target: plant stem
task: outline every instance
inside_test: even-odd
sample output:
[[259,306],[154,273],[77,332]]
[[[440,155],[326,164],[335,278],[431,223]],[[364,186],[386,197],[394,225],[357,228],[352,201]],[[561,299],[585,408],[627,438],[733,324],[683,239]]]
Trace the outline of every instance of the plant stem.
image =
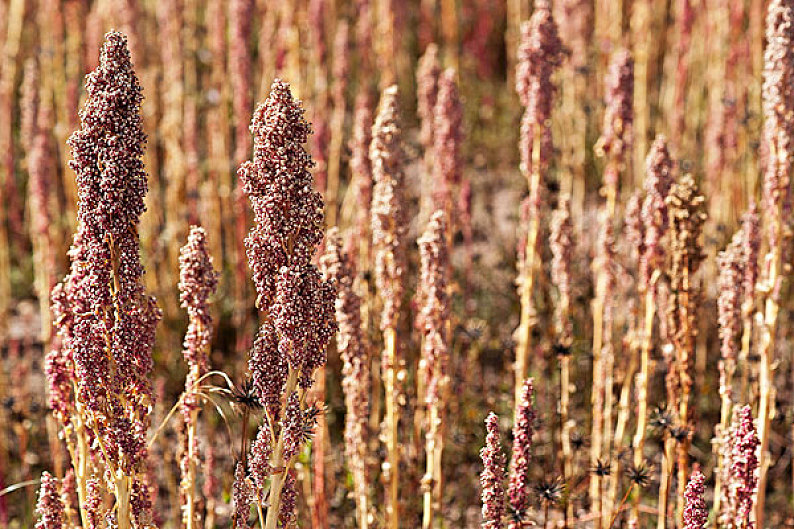
[[396,365],[397,359],[396,329],[387,327],[384,332],[385,349],[384,353],[386,357],[386,370],[384,374],[386,410],[388,477],[388,504],[387,508],[389,529],[399,528],[399,462],[398,427],[399,419],[396,380],[398,366]]
[[671,479],[674,469],[673,455],[674,445],[674,441],[668,435],[664,443],[664,450],[660,480],[658,509],[659,513],[657,519],[657,529],[665,529],[667,520],[667,510],[669,492]]
[[[284,461],[285,432],[283,427],[280,433],[279,431],[278,440],[272,458],[272,467],[280,472],[273,475],[271,478],[269,494],[269,505],[266,516],[265,529],[277,529],[280,511],[281,499],[281,492],[287,477],[290,461]],[[297,384],[298,374],[294,369],[290,368],[285,387],[284,395],[288,399],[295,389]]]
[[[629,401],[631,397],[631,391],[632,383],[637,366],[637,350],[633,340],[629,346],[630,350],[630,360],[628,369],[624,375],[620,398],[618,405],[618,412],[613,441],[614,449],[616,453],[620,453],[624,445],[624,436],[630,412]],[[610,485],[608,495],[610,501],[613,501],[617,493],[620,470],[620,457],[615,457],[612,461],[610,476]]]
[[[633,440],[634,458],[634,466],[639,467],[642,463],[644,458],[643,453],[647,424],[648,392],[648,383],[650,372],[650,352],[652,341],[654,310],[653,288],[658,274],[658,270],[652,277],[645,294],[645,316],[643,340],[641,350],[640,372],[637,384],[638,405],[637,420],[637,430]],[[639,494],[633,502],[633,518],[638,518],[639,502]]]
[[[570,395],[569,391],[570,383],[570,355],[563,355],[560,360],[560,409],[561,437],[560,441],[563,455],[563,482],[567,489],[569,485],[568,481],[572,475],[572,466],[573,456],[570,441],[570,435],[572,423],[569,419],[569,415]],[[565,507],[565,526],[567,527],[569,519],[573,517],[573,502],[567,501]]]
[[187,451],[188,462],[187,475],[185,478],[185,489],[184,491],[186,504],[183,516],[183,522],[186,529],[194,529],[196,521],[195,495],[196,481],[196,463],[198,455],[195,452],[195,442],[196,428],[198,416],[198,410],[195,409],[191,411],[186,433],[188,446]]
[[611,529],[614,523],[621,511],[633,489],[636,484],[632,482],[628,488],[626,492],[622,498],[616,510],[615,509],[610,518],[609,523],[606,529]]
[[[527,236],[526,253],[522,268],[520,288],[521,302],[521,310],[518,341],[516,349],[515,382],[515,392],[514,401],[517,408],[523,383],[527,376],[529,353],[531,342],[531,331],[533,324],[532,298],[538,234],[540,221],[538,212],[531,214]],[[540,133],[536,133],[534,141],[532,156],[532,169],[528,176],[530,195],[529,201],[540,202],[540,195],[541,177],[539,164],[540,152]]]
[[130,510],[130,478],[123,474],[116,478],[115,484],[116,510],[118,529],[131,529]]

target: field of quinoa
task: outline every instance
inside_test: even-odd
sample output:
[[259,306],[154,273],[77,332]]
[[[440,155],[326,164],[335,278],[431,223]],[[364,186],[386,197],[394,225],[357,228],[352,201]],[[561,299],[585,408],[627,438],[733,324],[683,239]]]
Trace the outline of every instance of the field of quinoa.
[[0,529],[478,529],[743,529],[794,528],[794,209],[794,0],[0,0]]

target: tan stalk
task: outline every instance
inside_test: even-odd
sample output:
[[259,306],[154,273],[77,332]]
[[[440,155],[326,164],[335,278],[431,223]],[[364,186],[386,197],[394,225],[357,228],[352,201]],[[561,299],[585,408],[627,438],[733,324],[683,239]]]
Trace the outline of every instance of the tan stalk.
[[[604,388],[602,357],[603,351],[603,315],[604,301],[600,295],[603,290],[603,285],[606,274],[599,272],[597,281],[598,285],[596,297],[593,301],[593,367],[591,399],[592,410],[591,425],[590,466],[594,466],[602,456],[602,440]],[[590,479],[590,496],[594,516],[597,516],[597,524],[601,524],[601,488],[597,479]]]
[[[766,490],[767,472],[770,462],[768,451],[769,447],[769,439],[770,421],[775,412],[775,393],[773,385],[774,351],[776,340],[776,331],[779,308],[775,289],[778,288],[783,265],[781,240],[770,248],[767,257],[768,271],[766,277],[766,284],[762,285],[765,301],[763,315],[761,322],[759,350],[760,358],[759,389],[758,434],[760,446],[759,471],[756,504],[756,519],[757,527],[764,527],[764,513]],[[776,200],[774,204],[775,209],[770,220],[780,239],[784,238],[783,213],[784,204],[782,200]],[[770,145],[769,162],[781,166],[775,171],[779,174],[787,175],[788,161],[780,155],[778,145]],[[779,131],[777,141],[782,142],[783,131]]]
[[[529,221],[524,262],[521,269],[520,289],[521,299],[521,310],[518,341],[516,351],[515,380],[515,391],[514,402],[516,407],[520,399],[521,389],[524,381],[527,377],[529,354],[531,343],[531,331],[534,324],[534,319],[532,303],[532,295],[537,255],[537,243],[540,220],[537,215],[533,214]],[[527,175],[530,192],[530,200],[540,195],[541,177],[539,165],[540,151],[540,134],[536,134],[533,143],[531,174]]]
[[[269,495],[269,505],[266,516],[265,529],[276,529],[278,524],[281,500],[281,493],[292,461],[284,460],[285,428],[283,428],[279,433],[277,443],[271,459],[271,465],[277,472],[271,477]],[[294,392],[297,385],[298,373],[290,367],[288,377],[285,385],[284,394],[288,398]]]
[[[648,404],[648,382],[650,374],[650,353],[652,345],[653,321],[655,313],[653,290],[660,274],[657,269],[653,274],[645,293],[645,309],[643,339],[641,347],[640,366],[640,372],[637,379],[637,397],[638,401],[637,418],[637,429],[632,443],[634,454],[634,465],[638,467],[643,464],[644,457],[643,452],[647,426]],[[639,513],[639,495],[633,501],[632,515],[636,520]]]
[[398,367],[396,363],[398,359],[396,348],[396,329],[388,328],[384,330],[385,354],[387,367],[384,377],[386,413],[386,423],[387,431],[386,436],[388,475],[388,504],[387,508],[388,518],[388,528],[393,529],[399,528],[399,473],[400,451],[398,435],[399,409],[397,383],[397,373]]
[[[637,369],[638,359],[636,343],[632,340],[629,346],[630,354],[630,359],[628,368],[624,375],[617,413],[616,424],[613,441],[614,452],[619,454],[625,446],[624,438],[631,409],[630,404],[632,383]],[[620,473],[620,458],[616,457],[612,459],[610,477],[610,482],[607,501],[611,509],[617,495]]]

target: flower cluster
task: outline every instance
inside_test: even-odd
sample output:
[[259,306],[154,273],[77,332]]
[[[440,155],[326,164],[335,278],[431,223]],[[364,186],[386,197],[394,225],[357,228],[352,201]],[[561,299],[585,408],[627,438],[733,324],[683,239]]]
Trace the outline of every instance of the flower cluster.
[[232,496],[234,504],[234,519],[233,529],[248,529],[248,519],[253,498],[251,487],[246,479],[245,466],[239,461],[235,467],[234,479],[232,487]]
[[[269,97],[257,109],[250,124],[254,137],[254,157],[240,165],[238,173],[253,209],[255,224],[245,241],[248,259],[258,294],[257,305],[266,315],[249,356],[253,395],[267,409],[267,421],[260,429],[252,449],[251,460],[252,479],[259,488],[258,495],[263,498],[261,487],[267,476],[271,475],[270,508],[267,515],[269,525],[293,510],[295,492],[289,472],[295,457],[313,433],[320,409],[314,406],[306,406],[302,397],[313,382],[314,371],[326,363],[326,346],[338,328],[334,319],[335,287],[322,277],[312,260],[323,233],[323,199],[315,190],[310,169],[314,162],[304,147],[312,128],[305,119],[301,103],[293,98],[288,84],[278,79],[273,82]],[[271,473],[280,468],[280,475]]]
[[[681,409],[686,409],[688,396],[692,383],[691,363],[695,346],[694,341],[697,328],[695,323],[698,292],[695,280],[695,275],[704,257],[701,235],[703,225],[706,219],[704,208],[705,197],[700,193],[691,175],[685,174],[681,180],[672,186],[666,200],[669,216],[669,246],[670,256],[667,273],[670,283],[671,298],[667,314],[671,337],[676,353],[675,369],[670,369],[668,373],[668,387],[672,389],[668,395],[676,395],[684,404]],[[681,415],[680,420],[685,427],[689,418]],[[667,405],[678,406],[678,402],[670,400]]]
[[753,201],[742,219],[742,267],[743,271],[742,282],[742,287],[745,310],[751,313],[753,306],[753,302],[759,270],[758,259],[761,244],[760,237],[760,224],[757,205]]
[[480,481],[482,492],[482,529],[502,529],[502,519],[505,513],[505,493],[503,483],[504,479],[505,457],[502,449],[499,430],[498,418],[493,412],[488,415],[485,422],[487,430],[486,443],[479,453],[483,463],[483,469],[480,476]]
[[269,98],[257,108],[250,128],[254,136],[254,159],[241,164],[238,174],[254,210],[255,224],[245,241],[249,263],[258,293],[257,306],[267,310],[271,320],[263,326],[253,350],[249,364],[262,401],[281,395],[280,391],[267,391],[265,380],[274,380],[266,372],[276,369],[283,373],[283,364],[269,365],[259,360],[277,355],[286,358],[289,367],[297,371],[302,387],[309,387],[313,370],[325,364],[325,347],[335,331],[333,316],[334,289],[324,281],[311,261],[317,245],[322,238],[323,204],[321,196],[314,191],[310,169],[312,161],[304,146],[312,127],[304,120],[304,109],[293,98],[287,83],[277,79],[272,86]]
[[358,503],[361,494],[367,495],[368,472],[366,460],[369,435],[369,398],[371,385],[368,350],[362,328],[361,313],[361,299],[354,290],[354,265],[348,253],[344,251],[338,229],[334,227],[329,230],[326,237],[326,251],[320,259],[320,265],[326,279],[334,281],[337,287],[337,296],[335,306],[336,318],[339,328],[337,335],[337,350],[343,362],[342,370],[343,378],[342,384],[347,412],[345,416],[345,453],[355,484]]
[[533,149],[536,137],[540,143],[539,158],[541,165],[547,165],[552,154],[552,137],[549,125],[553,104],[553,99],[556,89],[552,81],[553,72],[562,64],[563,54],[563,46],[548,2],[538,2],[530,20],[522,23],[516,77],[516,87],[521,104],[526,108],[521,124],[520,152],[521,156],[521,170],[528,175],[533,169]]
[[750,521],[754,506],[754,497],[757,490],[758,480],[757,472],[759,464],[757,452],[759,443],[750,406],[743,406],[734,412],[734,419],[729,433],[728,456],[724,464],[728,467],[729,479],[726,485],[729,504],[725,506],[732,519],[743,522],[741,526],[750,529],[755,525]]
[[706,525],[708,518],[708,510],[704,499],[705,489],[705,477],[701,472],[696,470],[692,475],[686,487],[685,495],[685,506],[683,514],[683,529],[703,529]]
[[636,190],[627,201],[624,212],[624,227],[623,232],[631,255],[633,259],[637,259],[641,255],[644,237],[644,228],[642,216],[642,196],[640,190]]
[[372,139],[373,108],[374,104],[373,98],[369,92],[365,90],[356,95],[352,135],[349,146],[350,150],[350,167],[352,175],[352,182],[357,200],[356,230],[359,239],[369,241],[368,228],[370,221],[370,210],[372,199],[372,168],[369,156],[369,150]]
[[439,92],[439,79],[442,71],[438,56],[439,50],[437,44],[431,43],[427,47],[424,53],[418,62],[416,75],[417,89],[417,113],[420,119],[420,141],[426,150],[430,150],[434,144],[435,110]]
[[326,363],[326,347],[336,330],[336,323],[334,319],[334,304],[336,293],[331,283],[324,281],[316,267],[312,265],[284,267],[278,277],[276,294],[269,312],[279,337],[279,351],[286,355],[289,366],[298,372],[300,386],[306,388],[310,386],[313,371]]
[[[573,259],[574,241],[573,225],[571,217],[570,198],[566,196],[561,198],[557,209],[553,212],[551,221],[549,243],[552,254],[551,269],[551,277],[552,281],[559,291],[561,300],[560,306],[566,306],[570,303],[571,289],[571,263]],[[572,331],[569,323],[563,323],[560,319],[560,325],[563,330],[562,334],[567,339]],[[563,316],[558,315],[558,319]]]
[[532,452],[532,437],[534,432],[536,417],[536,412],[532,401],[534,393],[533,379],[526,379],[522,387],[519,401],[516,408],[516,417],[513,429],[513,438],[512,453],[510,465],[510,477],[508,491],[510,505],[512,512],[516,513],[515,520],[511,521],[510,528],[515,529],[522,527],[521,523],[528,511],[530,502],[529,495],[529,475]]
[[64,506],[61,497],[57,481],[50,473],[46,471],[42,473],[39,497],[36,509],[37,514],[40,518],[35,527],[37,529],[61,529],[64,525]]
[[435,175],[434,180],[440,195],[437,199],[436,207],[444,207],[451,214],[450,199],[453,186],[457,186],[461,180],[461,169],[462,130],[463,110],[456,79],[456,71],[450,67],[438,78],[438,94],[434,111],[434,119],[433,142]]
[[742,228],[735,234],[729,246],[718,254],[717,263],[719,267],[718,286],[719,290],[718,299],[718,311],[719,333],[721,343],[720,380],[720,393],[730,397],[731,393],[730,381],[734,370],[738,347],[737,338],[742,329],[741,312],[743,250],[742,246],[745,236]]
[[606,106],[604,117],[602,134],[598,143],[599,148],[619,162],[623,161],[627,153],[631,153],[632,139],[634,75],[634,62],[630,52],[624,48],[613,54],[606,80],[605,94]]
[[661,266],[664,255],[662,240],[668,225],[668,207],[666,203],[667,196],[673,183],[673,163],[667,145],[667,140],[662,136],[657,136],[646,158],[645,198],[642,205],[641,216],[643,224],[643,243],[640,254],[640,283],[643,290],[649,288],[652,273]]
[[[764,150],[763,209],[772,216],[779,206],[788,202],[788,189],[790,181],[788,161],[794,156],[794,121],[791,117],[794,112],[794,99],[792,95],[794,88],[794,3],[790,0],[774,0],[768,5],[766,24],[766,46],[764,52],[763,87],[764,141]],[[771,222],[767,224],[770,248],[780,244],[781,233],[780,228],[776,223]]]
[[423,234],[417,241],[420,254],[419,310],[416,323],[423,336],[422,349],[422,374],[425,384],[425,401],[427,405],[438,404],[443,396],[445,386],[447,382],[448,340],[446,327],[450,311],[448,291],[449,259],[446,237],[447,220],[443,211],[439,210],[433,214]]
[[275,328],[271,322],[266,320],[260,328],[249,355],[249,369],[251,373],[254,392],[260,404],[266,408],[271,417],[279,417],[281,409],[281,401],[283,390],[288,374],[288,367],[286,357],[281,354],[278,347],[278,340]]
[[218,274],[213,268],[213,263],[207,247],[206,235],[203,228],[192,225],[186,244],[180,249],[180,280],[179,285],[181,306],[188,312],[189,322],[183,345],[183,353],[189,366],[189,371],[186,380],[186,389],[188,396],[185,402],[185,411],[192,409],[197,405],[195,397],[190,395],[197,381],[208,370],[210,343],[213,323],[209,308],[209,297],[214,294],[218,284]]
[[378,114],[373,127],[373,136],[370,151],[374,183],[372,207],[372,240],[375,253],[375,280],[383,302],[381,329],[397,328],[404,290],[403,276],[406,268],[403,242],[406,228],[403,196],[402,192],[404,176],[398,96],[397,86],[392,86],[383,91]]
[[[78,399],[89,413],[84,419],[101,437],[109,459],[126,475],[137,473],[145,456],[145,441],[152,398],[150,376],[155,328],[161,316],[154,299],[146,295],[142,281],[144,271],[140,261],[137,226],[144,209],[147,180],[142,161],[145,137],[141,127],[140,107],[142,99],[141,88],[131,62],[125,36],[115,31],[106,35],[98,67],[86,77],[87,101],[80,113],[81,127],[69,139],[73,160],[69,163],[76,175],[79,196],[78,227],[70,253],[71,271],[52,295],[60,344],[47,359],[51,387],[59,388],[55,398],[67,398],[63,382],[73,365]],[[54,403],[60,413],[69,408],[63,403]]]
[[260,426],[256,437],[250,449],[250,456],[248,460],[248,466],[249,474],[256,490],[257,496],[259,501],[263,501],[265,488],[267,483],[267,479],[271,474],[273,470],[270,460],[272,453],[271,433],[266,423]]
[[254,155],[252,160],[242,163],[237,173],[253,208],[255,225],[245,239],[246,252],[258,295],[257,307],[269,307],[276,296],[276,284],[283,267],[301,268],[309,265],[317,244],[322,240],[323,212],[322,198],[314,189],[310,170],[313,165],[311,157],[304,147],[312,128],[304,117],[304,109],[292,96],[288,84],[278,79],[272,84],[270,97],[255,110],[250,129],[254,137]]

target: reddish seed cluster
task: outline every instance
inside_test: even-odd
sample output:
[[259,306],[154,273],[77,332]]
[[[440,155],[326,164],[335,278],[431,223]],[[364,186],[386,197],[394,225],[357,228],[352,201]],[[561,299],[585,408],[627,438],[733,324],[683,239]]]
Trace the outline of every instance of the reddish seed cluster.
[[[272,85],[269,98],[256,109],[250,129],[254,136],[254,160],[244,162],[238,171],[244,193],[248,196],[254,211],[255,224],[245,241],[249,264],[258,293],[257,306],[267,314],[248,358],[255,396],[267,410],[268,421],[260,429],[251,451],[250,470],[261,500],[264,481],[275,470],[268,461],[274,453],[274,441],[279,448],[275,453],[283,472],[289,472],[294,459],[313,433],[320,410],[312,406],[306,407],[299,391],[290,384],[287,395],[287,381],[296,381],[302,391],[312,386],[314,371],[326,363],[326,346],[338,328],[334,319],[335,288],[332,283],[322,278],[312,259],[323,234],[323,199],[315,190],[310,168],[314,165],[305,145],[311,131],[300,102],[294,99],[287,83],[277,79]],[[270,498],[271,506],[280,505],[278,515],[289,524],[294,508],[296,491],[288,473],[278,498]],[[249,491],[246,499],[250,505],[253,492]]]
[[552,74],[562,64],[563,48],[548,2],[541,2],[536,5],[534,13],[529,21],[522,23],[516,78],[516,87],[521,104],[526,108],[521,125],[520,151],[521,157],[521,168],[524,174],[529,174],[533,168],[532,157],[535,138],[539,137],[540,145],[539,160],[542,166],[548,163],[552,154],[552,138],[549,123],[556,89],[552,81]]
[[304,146],[312,127],[304,120],[304,111],[299,102],[294,100],[287,83],[276,79],[266,101],[259,106],[252,120],[251,130],[254,135],[254,158],[241,165],[238,174],[254,209],[255,223],[246,240],[248,258],[258,293],[257,306],[267,310],[270,319],[262,327],[251,354],[249,365],[260,400],[272,407],[276,418],[286,372],[286,364],[297,372],[301,386],[309,387],[313,371],[325,363],[325,349],[336,328],[333,318],[334,288],[324,281],[311,261],[317,245],[322,238],[323,204],[321,196],[313,190],[312,176],[309,170],[313,163]]
[[641,213],[642,211],[642,198],[640,190],[636,190],[629,198],[626,204],[624,215],[624,233],[626,242],[629,247],[632,257],[636,259],[641,256],[644,238],[644,227]]
[[234,481],[232,487],[232,496],[234,503],[234,529],[248,529],[248,519],[253,496],[250,486],[246,479],[245,467],[240,461],[235,466]]
[[40,99],[39,95],[40,81],[39,69],[36,61],[33,57],[25,61],[22,85],[21,84],[20,91],[21,96],[20,103],[20,138],[24,143],[24,148],[29,157],[32,149],[32,143],[37,135],[38,129],[38,125],[37,121],[40,107]]
[[288,374],[287,360],[279,351],[276,331],[271,321],[265,321],[261,326],[250,353],[248,365],[252,378],[255,393],[259,401],[269,412],[271,417],[279,418],[281,409],[281,399]]
[[208,251],[205,230],[194,225],[190,230],[187,242],[180,250],[180,280],[179,285],[181,306],[188,312],[189,322],[183,345],[183,353],[189,366],[189,371],[185,382],[188,395],[185,401],[185,411],[192,409],[197,405],[196,397],[190,394],[197,381],[208,369],[210,344],[213,323],[209,308],[209,297],[214,294],[218,283],[218,273],[214,271],[212,259]]
[[268,99],[258,107],[253,117],[250,129],[254,137],[254,158],[240,165],[238,175],[253,208],[255,225],[245,240],[246,251],[258,294],[257,307],[269,307],[275,297],[277,277],[284,266],[301,267],[309,263],[317,245],[322,238],[323,214],[322,198],[314,189],[310,170],[313,165],[311,157],[304,147],[312,128],[304,118],[304,110],[299,101],[294,100],[287,83],[277,79],[272,85]]
[[426,150],[431,149],[434,144],[434,129],[435,111],[439,90],[439,79],[442,71],[438,56],[439,50],[436,44],[432,43],[427,46],[425,52],[419,60],[417,66],[417,113],[420,119],[420,141]]
[[704,497],[705,491],[705,476],[697,469],[692,475],[686,487],[685,495],[685,506],[683,516],[683,529],[704,529],[708,520],[708,511]]
[[294,526],[296,516],[295,512],[297,499],[297,484],[294,472],[289,470],[282,491],[279,512],[279,520],[282,527],[290,527]]
[[648,289],[652,273],[661,266],[664,254],[662,239],[667,229],[668,221],[668,208],[666,202],[667,196],[673,183],[673,177],[672,173],[673,163],[668,150],[666,139],[662,136],[657,136],[651,148],[646,160],[645,198],[643,204],[641,214],[644,235],[640,263],[640,282],[643,289]]
[[435,184],[440,191],[441,196],[437,198],[436,207],[443,207],[451,209],[448,205],[451,200],[452,189],[460,183],[461,179],[462,163],[461,159],[463,110],[456,79],[456,70],[449,68],[443,72],[438,81],[438,94],[434,114],[433,146],[434,152]]
[[606,152],[617,154],[621,157],[631,149],[633,117],[634,61],[629,50],[621,49],[613,55],[606,80],[606,93],[605,97],[607,104],[605,111],[604,121],[603,146]]
[[373,136],[370,151],[374,183],[372,207],[372,240],[375,253],[375,280],[383,302],[381,329],[397,328],[404,290],[403,276],[405,272],[404,239],[406,226],[402,192],[404,176],[403,169],[403,158],[397,86],[391,86],[383,92],[377,117],[373,129]]
[[511,521],[510,528],[515,529],[522,527],[521,521],[527,513],[530,505],[529,486],[529,474],[532,455],[532,439],[536,417],[536,412],[532,401],[534,393],[533,379],[527,379],[522,386],[520,397],[516,410],[516,417],[513,429],[513,436],[512,455],[510,465],[510,477],[508,493],[511,510],[515,515],[516,520]]
[[603,151],[619,163],[623,161],[626,154],[631,152],[632,142],[633,111],[634,69],[633,58],[628,50],[623,49],[618,51],[613,55],[606,81],[605,99],[606,103],[602,136],[599,140],[598,145]]
[[733,423],[729,435],[729,457],[726,463],[729,469],[729,480],[727,484],[729,504],[727,508],[735,518],[734,519],[743,523],[742,527],[753,529],[754,523],[750,521],[754,508],[754,497],[757,490],[758,479],[757,472],[759,463],[757,452],[759,445],[751,409],[749,405],[741,407],[735,414]]
[[422,352],[423,377],[425,382],[425,402],[429,405],[441,402],[448,375],[447,368],[449,358],[448,340],[446,327],[450,312],[448,290],[449,272],[449,260],[446,236],[447,228],[446,216],[443,211],[436,211],[431,218],[423,235],[417,240],[420,256],[419,312],[417,316],[417,326],[423,335]]
[[68,368],[68,357],[73,361],[79,399],[98,421],[93,425],[104,436],[110,457],[125,471],[136,467],[145,455],[144,445],[151,399],[150,373],[155,329],[161,315],[154,299],[145,294],[142,282],[143,270],[140,261],[137,225],[143,212],[147,183],[141,159],[145,142],[140,115],[141,89],[131,63],[125,37],[117,32],[109,32],[101,52],[99,65],[86,79],[87,100],[80,114],[81,128],[69,138],[73,159],[70,164],[76,175],[79,195],[78,228],[70,255],[72,270],[54,296],[55,310],[71,316],[59,318],[58,332],[62,342],[59,360],[53,355],[49,363],[54,375],[61,368]]
[[326,363],[326,347],[336,330],[336,323],[334,319],[334,302],[336,295],[335,289],[329,282],[323,281],[316,267],[311,265],[283,267],[278,277],[276,287],[276,295],[270,310],[273,323],[279,337],[279,351],[286,356],[290,367],[299,372],[299,384],[306,389],[311,383],[311,378],[313,371]]
[[564,344],[569,345],[572,338],[572,324],[563,313],[570,303],[572,278],[571,273],[571,264],[573,257],[574,244],[573,237],[573,226],[570,208],[570,200],[567,196],[561,198],[558,208],[554,211],[551,221],[549,243],[552,254],[551,269],[551,280],[557,288],[560,296],[560,302],[555,305],[557,323],[559,334],[559,341]]
[[370,222],[370,210],[372,199],[372,168],[369,156],[369,150],[372,139],[373,108],[374,104],[373,98],[368,90],[363,90],[356,95],[352,135],[350,142],[350,166],[352,175],[352,181],[357,199],[356,229],[359,239],[368,239],[368,226]]
[[729,396],[732,389],[728,386],[725,370],[733,371],[738,350],[738,343],[737,338],[742,329],[741,312],[742,286],[742,255],[744,236],[743,230],[739,230],[734,236],[729,246],[718,255],[717,262],[719,267],[718,286],[719,290],[718,299],[718,310],[719,332],[721,344],[721,354],[720,371],[721,375],[720,392],[728,392]]
[[53,341],[52,346],[45,359],[45,371],[48,383],[48,403],[55,417],[64,425],[70,421],[74,410],[74,398],[73,391],[74,371],[73,352],[72,348],[74,316],[70,309],[72,296],[67,292],[74,291],[74,273],[62,283],[57,284],[53,289],[51,296],[51,310],[58,334]]
[[[326,250],[319,263],[326,279],[333,280],[337,287],[336,318],[339,328],[337,335],[337,350],[342,360],[343,388],[347,413],[345,417],[345,451],[347,460],[356,481],[356,487],[366,486],[367,474],[366,454],[369,435],[369,404],[371,384],[368,350],[362,330],[361,311],[361,298],[355,293],[353,281],[355,274],[350,256],[343,250],[338,228],[334,227],[329,230],[326,237]],[[366,488],[357,491],[366,494]]]
[[249,475],[255,487],[258,501],[264,501],[264,493],[266,489],[267,481],[273,470],[270,460],[272,453],[271,431],[265,422],[259,429],[256,437],[251,447],[248,462]]
[[299,397],[297,392],[293,392],[286,401],[286,406],[283,423],[285,444],[284,449],[284,456],[285,460],[289,460],[296,455],[302,447],[304,418],[301,409]]
[[57,481],[50,473],[45,471],[42,475],[38,502],[36,508],[36,513],[40,517],[35,527],[37,529],[61,529],[64,525],[64,507],[59,490]]
[[102,520],[102,508],[103,502],[102,491],[99,480],[95,478],[89,478],[86,483],[86,497],[84,503],[86,513],[88,529],[98,529],[103,527]]
[[758,260],[761,243],[760,236],[760,223],[757,206],[754,201],[742,218],[742,267],[743,271],[742,282],[743,300],[744,298],[748,310],[752,310],[752,300],[754,299],[755,289],[759,271]]
[[505,512],[505,492],[503,487],[505,462],[505,457],[502,449],[499,430],[498,418],[492,411],[486,419],[487,436],[485,445],[479,453],[483,463],[483,469],[480,476],[482,503],[482,529],[499,529],[503,527],[502,522]]
[[[794,2],[790,0],[773,0],[768,7],[766,23],[766,46],[764,52],[763,87],[764,137],[764,155],[763,208],[772,216],[779,205],[788,205],[789,183],[788,164],[794,154],[793,130],[794,122],[790,117],[794,111],[794,99],[791,94],[794,89]],[[780,228],[774,223],[767,223],[770,247],[776,247],[780,242]]]

